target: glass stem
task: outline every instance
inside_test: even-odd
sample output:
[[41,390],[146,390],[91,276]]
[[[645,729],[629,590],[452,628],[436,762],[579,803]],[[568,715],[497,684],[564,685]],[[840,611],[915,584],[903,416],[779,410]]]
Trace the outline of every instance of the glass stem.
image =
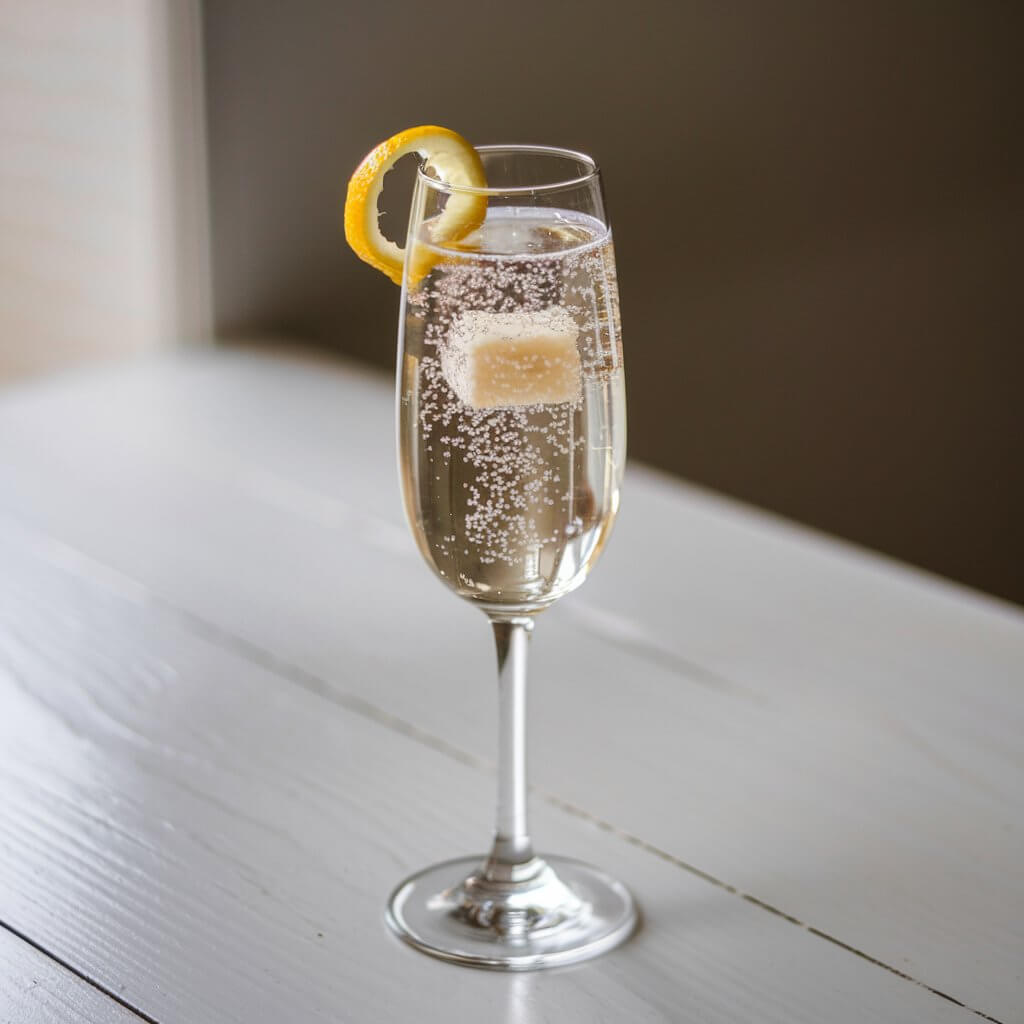
[[492,849],[484,868],[484,876],[491,881],[505,882],[522,880],[533,868],[534,854],[527,826],[526,737],[526,696],[528,643],[534,625],[532,617],[492,620],[497,652],[499,692],[498,795],[495,837]]

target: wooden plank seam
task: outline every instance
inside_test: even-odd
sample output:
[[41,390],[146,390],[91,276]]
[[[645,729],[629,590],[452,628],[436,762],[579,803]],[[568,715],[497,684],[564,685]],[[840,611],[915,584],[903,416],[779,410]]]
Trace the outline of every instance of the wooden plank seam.
[[129,1002],[105,985],[85,973],[63,958],[54,953],[8,922],[0,919],[0,927],[97,991],[148,1024],[160,1024],[160,1022]]

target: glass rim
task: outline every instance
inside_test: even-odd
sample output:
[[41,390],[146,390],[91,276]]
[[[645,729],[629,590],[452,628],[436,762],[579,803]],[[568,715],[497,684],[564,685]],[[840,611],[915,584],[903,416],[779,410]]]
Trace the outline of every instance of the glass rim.
[[427,162],[421,163],[417,170],[417,178],[425,185],[436,190],[454,194],[482,195],[492,197],[514,195],[537,195],[582,186],[598,178],[600,173],[598,165],[593,158],[582,152],[560,147],[525,144],[491,144],[473,147],[478,154],[483,154],[503,152],[560,157],[577,162],[589,168],[585,173],[563,180],[535,185],[500,187],[481,187],[449,183],[426,173]]

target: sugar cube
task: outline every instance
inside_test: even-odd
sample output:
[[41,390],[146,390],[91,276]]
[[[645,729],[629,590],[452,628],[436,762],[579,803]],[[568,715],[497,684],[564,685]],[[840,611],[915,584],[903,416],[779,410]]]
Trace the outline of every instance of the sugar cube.
[[441,352],[442,370],[450,386],[466,405],[478,409],[564,403],[578,400],[581,392],[581,367],[577,345],[578,329],[572,316],[561,306],[541,311],[518,311],[510,313],[483,311],[468,311],[456,318]]

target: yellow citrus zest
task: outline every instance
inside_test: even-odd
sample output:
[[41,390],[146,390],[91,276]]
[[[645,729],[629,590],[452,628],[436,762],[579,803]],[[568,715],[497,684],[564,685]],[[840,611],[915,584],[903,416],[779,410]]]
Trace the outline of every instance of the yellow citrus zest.
[[[440,180],[451,185],[486,188],[486,179],[479,155],[469,142],[451,130],[436,126],[420,126],[403,131],[382,142],[364,158],[349,181],[344,214],[346,240],[358,257],[401,284],[407,252],[383,236],[379,224],[378,202],[386,173],[404,156],[415,151],[429,165]],[[443,210],[425,224],[429,240],[436,245],[447,245],[463,238],[482,224],[486,215],[487,196],[464,192],[455,192],[449,196]],[[427,273],[439,257],[421,245],[414,245],[409,258],[409,279],[414,283]]]

